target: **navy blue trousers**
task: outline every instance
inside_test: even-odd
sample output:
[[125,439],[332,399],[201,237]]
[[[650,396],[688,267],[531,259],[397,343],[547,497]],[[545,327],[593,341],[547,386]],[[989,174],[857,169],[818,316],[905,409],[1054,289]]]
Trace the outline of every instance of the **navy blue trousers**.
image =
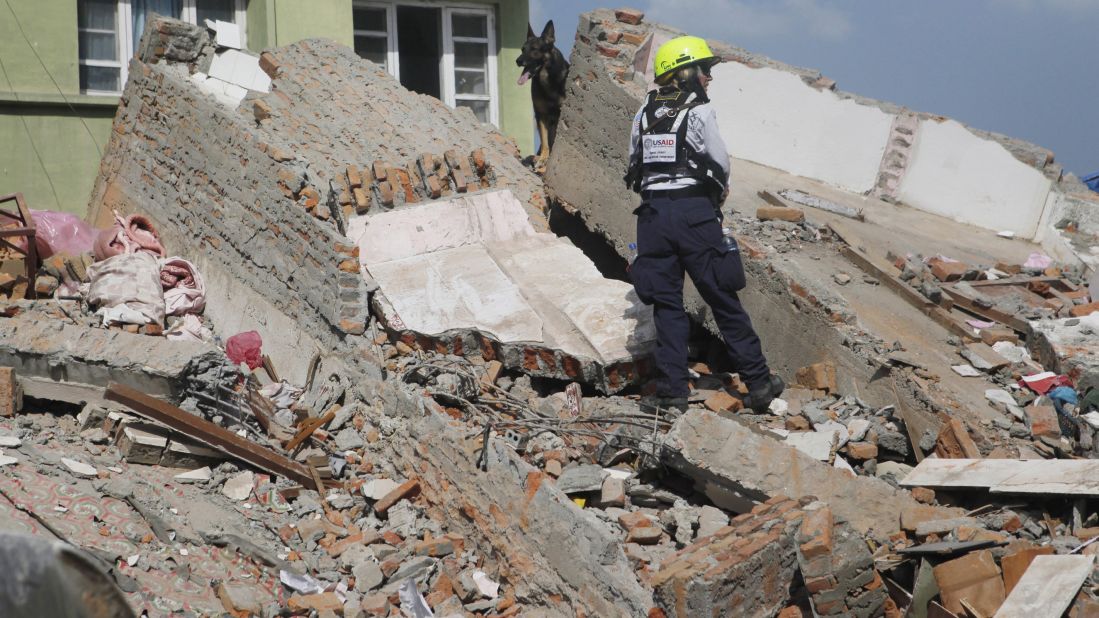
[[700,294],[711,309],[728,351],[743,381],[751,387],[767,383],[770,373],[757,335],[736,293],[746,285],[743,266],[736,242],[724,237],[719,219],[711,201],[704,197],[655,197],[642,203],[637,210],[637,257],[630,269],[631,278],[640,301],[653,306],[657,341],[655,364],[658,372],[657,395],[683,397],[689,394],[687,365],[690,322],[683,303],[684,273],[689,274]]

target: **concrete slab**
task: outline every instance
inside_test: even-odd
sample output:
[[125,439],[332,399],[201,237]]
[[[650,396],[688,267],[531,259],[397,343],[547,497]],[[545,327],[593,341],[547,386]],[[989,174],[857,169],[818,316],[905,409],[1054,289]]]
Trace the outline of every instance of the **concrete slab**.
[[[899,529],[898,513],[905,508],[920,506],[909,493],[895,489],[882,480],[864,477],[852,477],[843,471],[817,461],[795,449],[738,422],[705,412],[691,411],[676,421],[667,437],[665,460],[671,467],[701,482],[720,484],[758,500],[781,494],[796,498],[813,496],[828,503],[836,514],[847,519],[860,533],[882,539]],[[940,508],[938,519],[947,519],[963,515],[959,509]]]
[[[495,191],[350,219],[348,235],[359,248],[360,264],[379,286],[376,301],[380,306],[390,329],[437,337],[470,330],[502,344],[528,344],[581,361],[606,367],[647,357],[655,338],[650,308],[640,303],[629,283],[605,279],[582,251],[556,235],[536,232],[521,204],[510,191]],[[559,367],[545,368],[527,352],[504,358],[504,362],[534,374],[556,374]]]
[[1081,586],[1092,572],[1095,556],[1058,555],[1060,556],[1036,556],[1028,569],[996,613],[994,618],[1027,618],[1038,615],[1060,616],[1069,608]]
[[928,487],[938,489],[959,489],[982,488],[994,493],[1093,496],[1099,495],[1099,460],[1020,460],[998,459],[926,459],[899,483],[906,487]]

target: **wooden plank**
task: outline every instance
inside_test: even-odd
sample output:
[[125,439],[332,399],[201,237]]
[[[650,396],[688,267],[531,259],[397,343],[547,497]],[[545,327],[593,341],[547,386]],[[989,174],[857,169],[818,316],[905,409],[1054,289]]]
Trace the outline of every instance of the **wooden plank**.
[[945,489],[988,489],[991,493],[1010,494],[1034,494],[1099,496],[1099,460],[1020,460],[998,459],[937,459],[926,459],[918,464],[915,469],[899,483],[906,487],[925,487]]
[[994,616],[998,618],[1032,618],[1036,616],[1060,616],[1068,609],[1084,582],[1091,573],[1095,557],[1078,555],[1050,555],[1035,557],[1027,570]]
[[285,477],[298,483],[312,486],[315,482],[310,472],[306,467],[262,446],[245,439],[230,431],[169,404],[127,386],[111,382],[104,393],[107,400],[123,404],[140,416],[159,422],[179,432],[229,456],[241,460],[269,473]]
[[1000,322],[1011,327],[1018,332],[1025,334],[1029,328],[1026,321],[996,309],[981,307],[971,298],[950,285],[943,284],[941,288],[945,294],[949,295],[955,304],[969,312],[988,319]]

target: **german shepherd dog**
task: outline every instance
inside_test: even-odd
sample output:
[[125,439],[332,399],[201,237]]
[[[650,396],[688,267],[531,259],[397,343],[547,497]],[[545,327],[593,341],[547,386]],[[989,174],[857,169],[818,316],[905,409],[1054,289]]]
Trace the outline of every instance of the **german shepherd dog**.
[[533,78],[532,87],[532,102],[541,143],[539,151],[534,161],[534,170],[538,173],[544,172],[555,137],[565,92],[569,66],[563,55],[555,46],[555,33],[552,19],[547,24],[540,36],[536,35],[528,23],[528,37],[516,62],[523,72],[517,83],[521,86]]

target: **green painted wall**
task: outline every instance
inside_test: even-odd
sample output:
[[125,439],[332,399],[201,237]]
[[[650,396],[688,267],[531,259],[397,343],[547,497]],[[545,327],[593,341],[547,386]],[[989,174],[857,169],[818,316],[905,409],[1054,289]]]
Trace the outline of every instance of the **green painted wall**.
[[352,0],[250,0],[248,7],[248,46],[257,51],[267,47],[285,45],[299,40],[311,38],[327,38],[349,46],[353,45]]
[[90,193],[99,169],[100,153],[109,139],[115,108],[110,104],[102,108],[80,108],[74,113],[65,107],[52,104],[29,107],[23,104],[13,105],[0,103],[0,141],[5,147],[0,156],[0,194],[22,192],[32,209],[70,211],[83,216],[86,212]]
[[[6,5],[0,5],[0,61],[4,69],[0,76],[0,90],[7,92],[58,94],[47,73],[47,69],[65,94],[77,94],[79,90],[77,22],[76,0],[8,0]],[[35,57],[35,51],[42,62]]]
[[527,0],[504,0],[492,3],[498,7],[497,34],[500,51],[498,65],[500,104],[500,128],[503,133],[515,139],[524,155],[533,153],[534,145],[534,119],[530,96],[530,84],[520,87],[516,83],[521,73],[515,62],[526,39],[529,17],[529,4]]
[[0,6],[0,109],[0,184],[0,194],[22,192],[31,208],[67,211],[83,215],[98,171],[101,150],[107,144],[118,97],[87,97],[79,94],[77,19],[75,0],[10,0]]

